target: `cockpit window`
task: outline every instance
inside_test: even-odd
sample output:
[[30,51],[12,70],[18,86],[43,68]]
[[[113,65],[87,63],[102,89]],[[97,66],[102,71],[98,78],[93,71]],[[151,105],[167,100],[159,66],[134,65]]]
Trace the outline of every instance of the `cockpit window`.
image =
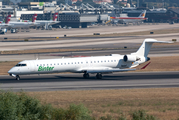
[[17,67],[22,66],[27,66],[27,64],[18,64],[16,65]]

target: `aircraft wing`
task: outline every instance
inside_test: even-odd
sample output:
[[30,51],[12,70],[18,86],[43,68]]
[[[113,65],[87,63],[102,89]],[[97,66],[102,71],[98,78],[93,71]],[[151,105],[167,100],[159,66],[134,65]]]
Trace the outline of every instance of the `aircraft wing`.
[[112,69],[103,69],[99,70],[101,69],[97,70],[87,70],[87,73],[106,73],[119,72],[131,71],[135,71],[137,69],[124,69],[114,68]]
[[[117,68],[103,67],[88,67],[86,68],[82,68],[77,70],[77,72],[81,72],[92,73],[108,73],[119,72],[134,71],[138,69],[123,69]],[[152,62],[150,62],[141,68],[139,69],[144,69]]]
[[88,68],[82,68],[76,71],[78,72],[82,72],[86,71],[86,73],[106,73],[119,72],[131,71],[135,71],[137,69],[123,69],[115,68],[101,67],[97,68],[95,67],[92,67]]

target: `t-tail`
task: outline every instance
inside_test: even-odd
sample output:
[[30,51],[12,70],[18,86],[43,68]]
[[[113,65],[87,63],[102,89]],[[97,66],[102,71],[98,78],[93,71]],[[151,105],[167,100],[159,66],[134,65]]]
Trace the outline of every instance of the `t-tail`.
[[10,20],[11,16],[12,15],[8,15],[5,20],[5,23],[8,24]]
[[147,57],[149,52],[151,48],[153,43],[174,43],[172,42],[162,41],[158,41],[154,39],[145,39],[140,47],[137,51],[137,52],[129,54],[130,55],[125,55],[123,59],[124,59],[125,62],[133,62],[135,63],[131,66],[134,67],[140,64],[150,60],[150,59],[151,58]]
[[146,12],[146,10],[144,10],[139,16],[139,18],[145,18]]

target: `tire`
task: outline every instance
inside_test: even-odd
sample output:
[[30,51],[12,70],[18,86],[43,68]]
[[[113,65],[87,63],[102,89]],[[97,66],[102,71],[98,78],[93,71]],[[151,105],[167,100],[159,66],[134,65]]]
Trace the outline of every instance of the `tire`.
[[18,80],[19,82],[20,78],[17,74],[16,79],[17,80]]
[[89,74],[88,73],[84,73],[86,74],[83,74],[83,78],[89,78]]
[[98,73],[97,72],[96,78],[98,79],[102,79],[102,74]]

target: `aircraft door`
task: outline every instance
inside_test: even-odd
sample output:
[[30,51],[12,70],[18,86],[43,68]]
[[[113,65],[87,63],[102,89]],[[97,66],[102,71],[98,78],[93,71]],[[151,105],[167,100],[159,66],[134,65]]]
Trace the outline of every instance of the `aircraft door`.
[[29,63],[28,70],[30,70],[32,72],[36,71],[35,70],[35,65],[33,61],[30,61]]

